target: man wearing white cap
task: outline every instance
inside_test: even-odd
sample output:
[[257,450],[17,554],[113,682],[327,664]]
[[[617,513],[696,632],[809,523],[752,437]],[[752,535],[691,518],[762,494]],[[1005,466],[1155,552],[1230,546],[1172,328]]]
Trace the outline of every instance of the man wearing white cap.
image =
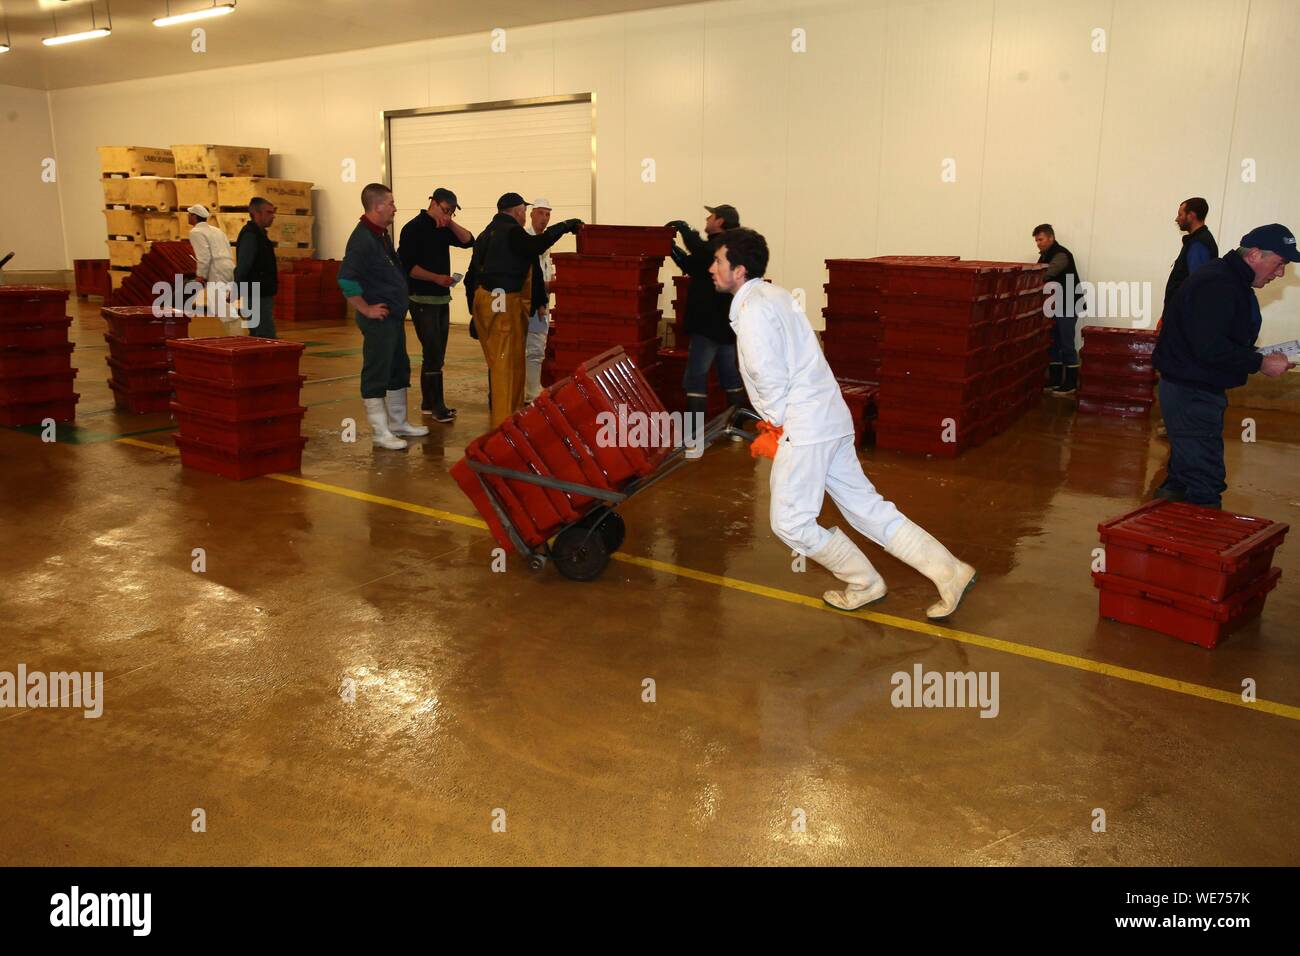
[[[549,331],[549,290],[554,277],[554,268],[549,249],[539,256],[540,270],[533,270],[532,285],[532,298],[525,353],[526,361],[525,402],[532,402],[541,392],[541,369],[544,359]],[[551,205],[546,198],[536,198],[530,211],[530,222],[525,230],[531,235],[538,235],[545,231],[551,218]]]
[[235,266],[231,245],[225,234],[210,222],[210,214],[206,207],[196,204],[188,208],[188,222],[191,227],[189,238],[196,260],[196,280],[205,286],[205,301],[213,312],[224,321],[227,317]]

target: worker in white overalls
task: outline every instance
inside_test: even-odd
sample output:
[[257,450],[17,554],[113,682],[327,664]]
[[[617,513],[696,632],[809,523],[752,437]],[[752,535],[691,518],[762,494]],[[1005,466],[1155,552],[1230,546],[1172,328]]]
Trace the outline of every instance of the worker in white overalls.
[[958,559],[877,492],[864,473],[855,451],[853,420],[808,321],[786,290],[762,280],[770,256],[764,238],[753,230],[740,228],[722,233],[711,270],[718,290],[733,293],[729,319],[737,337],[739,368],[754,410],[767,421],[753,451],[772,456],[770,518],[773,533],[791,549],[818,562],[848,586],[843,590],[824,593],[826,603],[850,611],[884,598],[887,590],[885,582],[856,544],[838,528],[827,530],[816,523],[827,491],[852,527],[930,579],[937,586],[941,600],[927,609],[927,617],[938,620],[952,614],[977,575],[974,568]]
[[196,204],[187,209],[190,227],[189,240],[194,251],[196,262],[196,280],[204,286],[204,295],[209,314],[215,315],[225,323],[238,322],[238,315],[229,307],[232,300],[235,264],[230,242],[224,233],[210,222],[210,214],[206,207]]

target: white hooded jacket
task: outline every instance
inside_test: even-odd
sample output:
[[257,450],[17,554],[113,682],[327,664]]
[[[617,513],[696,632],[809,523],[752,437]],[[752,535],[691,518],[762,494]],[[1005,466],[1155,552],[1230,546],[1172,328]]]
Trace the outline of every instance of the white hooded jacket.
[[208,282],[233,282],[235,264],[230,242],[222,231],[210,223],[201,221],[192,227],[188,238],[193,248],[196,260],[196,275],[204,277]]

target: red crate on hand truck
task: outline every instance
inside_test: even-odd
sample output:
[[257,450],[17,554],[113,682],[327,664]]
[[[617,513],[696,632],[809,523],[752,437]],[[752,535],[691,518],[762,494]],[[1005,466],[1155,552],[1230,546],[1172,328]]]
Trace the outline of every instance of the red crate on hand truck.
[[[623,541],[626,528],[616,507],[628,498],[663,479],[685,463],[686,444],[676,444],[681,435],[641,428],[641,441],[633,441],[627,425],[633,412],[647,417],[641,421],[663,425],[673,421],[638,368],[620,346],[580,364],[572,376],[555,383],[530,404],[506,420],[500,428],[472,441],[450,472],[486,521],[497,542],[526,558],[534,570],[553,560],[562,574],[572,580],[589,581],[599,576]],[[705,446],[730,433],[753,437],[732,423],[737,411],[729,409],[706,424],[699,441]]]

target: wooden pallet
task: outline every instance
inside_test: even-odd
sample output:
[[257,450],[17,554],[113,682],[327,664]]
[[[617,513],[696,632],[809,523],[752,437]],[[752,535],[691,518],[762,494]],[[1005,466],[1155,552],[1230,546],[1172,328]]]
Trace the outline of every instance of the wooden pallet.
[[213,179],[224,177],[268,177],[269,149],[262,147],[251,147],[208,145],[173,145],[172,150],[175,157],[175,175],[202,177]]
[[235,211],[245,211],[254,197],[266,199],[277,207],[277,212],[289,215],[312,215],[312,183],[308,182],[254,177],[226,177],[217,180],[218,205],[222,210]]
[[175,175],[175,163],[172,151],[163,147],[117,146],[98,147],[102,176],[121,175],[132,177],[147,176],[157,176],[170,177]]

